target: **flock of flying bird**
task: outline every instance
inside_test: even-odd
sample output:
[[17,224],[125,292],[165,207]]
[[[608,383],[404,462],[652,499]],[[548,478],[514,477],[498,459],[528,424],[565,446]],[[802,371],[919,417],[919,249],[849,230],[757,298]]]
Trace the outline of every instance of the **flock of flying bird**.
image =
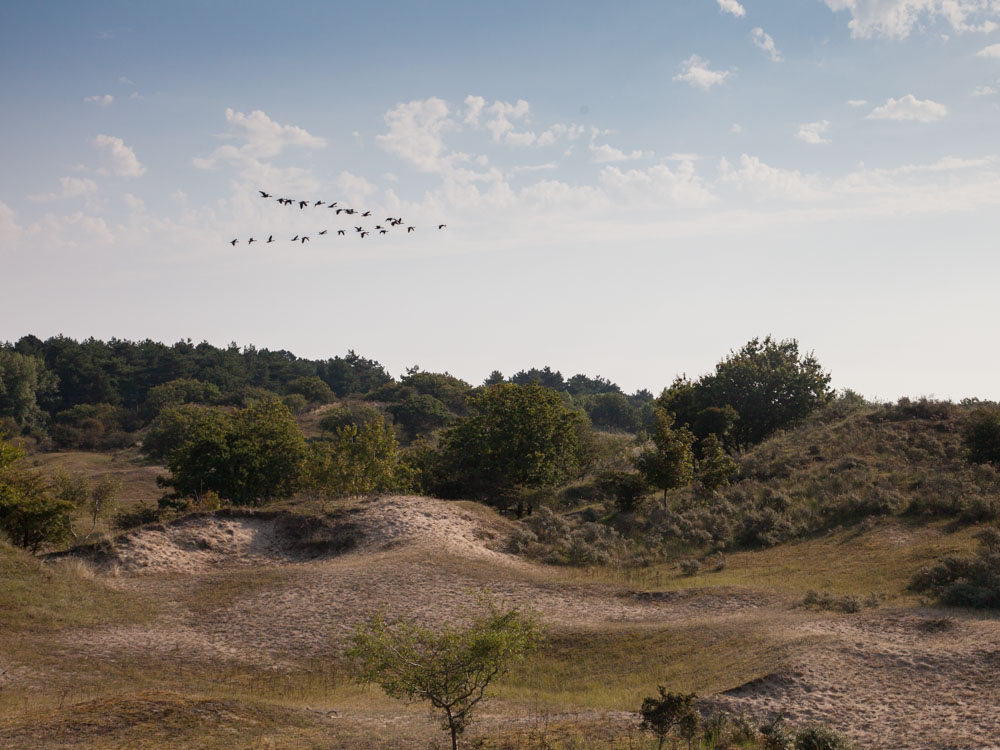
[[[340,207],[337,201],[327,203],[321,200],[316,201],[300,200],[288,198],[276,198],[277,203],[287,206],[293,206],[297,204],[300,210],[310,207],[316,208],[323,206],[335,210],[335,216],[343,215],[348,216],[356,215],[365,219],[371,216],[371,211],[358,212],[357,209]],[[360,235],[362,239],[374,231],[381,235],[387,235],[391,228],[404,226],[407,234],[416,231],[416,226],[406,226],[402,218],[396,217],[386,217],[383,224],[375,225],[373,229],[367,229],[362,226],[354,226],[355,233]],[[296,234],[290,241],[302,244],[310,240],[310,236]],[[269,235],[267,240],[261,240],[251,237],[246,241],[248,245],[258,242],[271,243],[275,241],[273,235]],[[262,190],[258,190],[262,198],[269,199],[272,195]],[[337,229],[337,236],[346,236],[347,229]],[[240,241],[235,238],[228,243],[235,247]],[[320,236],[328,234],[328,228],[316,233]],[[438,230],[446,229],[447,224],[438,224]]]

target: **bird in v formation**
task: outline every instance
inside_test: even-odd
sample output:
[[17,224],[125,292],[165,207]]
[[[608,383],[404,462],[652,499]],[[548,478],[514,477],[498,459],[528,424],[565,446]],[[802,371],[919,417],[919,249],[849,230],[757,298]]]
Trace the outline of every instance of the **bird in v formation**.
[[[293,206],[298,204],[300,211],[309,206],[316,207],[325,206],[335,210],[335,215],[343,214],[352,216],[357,214],[361,217],[368,217],[372,215],[370,209],[360,213],[355,209],[340,207],[338,201],[326,202],[322,200],[313,201],[280,197],[275,199],[280,205]],[[389,217],[384,218],[387,226],[377,225],[373,228],[380,235],[387,235],[390,228],[405,225],[402,217]],[[372,232],[361,226],[355,226],[356,233],[363,239]],[[290,241],[303,244],[311,239],[307,236],[296,234]],[[272,198],[273,194],[258,189],[261,198]],[[406,234],[414,232],[417,228],[412,225],[406,225]],[[275,242],[273,235],[269,235],[264,245]],[[345,236],[347,232],[343,229],[337,229],[337,236]],[[247,240],[247,246],[259,241],[252,237]],[[234,247],[238,244],[239,240],[235,238],[228,243]],[[321,236],[328,234],[328,228],[316,233]],[[446,228],[447,224],[438,224],[438,231]]]

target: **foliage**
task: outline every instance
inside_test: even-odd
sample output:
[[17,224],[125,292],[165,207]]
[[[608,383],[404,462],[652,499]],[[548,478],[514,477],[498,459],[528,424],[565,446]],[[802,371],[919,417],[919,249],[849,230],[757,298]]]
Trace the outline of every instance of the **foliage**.
[[619,392],[606,392],[587,396],[583,396],[579,399],[592,423],[596,427],[635,433],[639,430],[642,424],[640,409],[633,405],[627,396]]
[[23,450],[4,441],[0,434],[0,530],[15,544],[36,553],[44,544],[61,542],[65,539],[68,531],[66,520],[68,514],[72,509],[72,504],[52,496],[44,480],[38,475],[25,471],[22,466]]
[[[762,340],[755,338],[716,365],[715,372],[694,381],[679,377],[660,397],[658,405],[675,415],[680,424],[686,424],[699,439],[715,433],[729,445],[745,448],[758,443],[775,432],[798,422],[831,399],[830,378],[812,354],[800,355],[797,340],[775,341],[769,336]],[[735,423],[727,424],[735,414]]]
[[319,422],[319,429],[324,432],[333,433],[343,427],[350,425],[360,426],[365,423],[372,421],[384,421],[384,416],[378,408],[365,404],[352,401],[343,406],[338,406],[330,409],[325,412]]
[[313,441],[309,446],[309,453],[306,465],[304,484],[312,492],[327,499],[403,489],[407,484],[408,474],[401,462],[396,439],[390,427],[381,418],[338,427],[330,439]]
[[220,399],[222,395],[221,390],[215,384],[191,378],[179,378],[153,387],[149,390],[145,400],[144,409],[147,415],[152,418],[159,414],[164,408],[190,403],[210,404]]
[[694,705],[697,695],[668,692],[661,684],[658,688],[659,696],[646,697],[643,701],[640,711],[642,718],[642,728],[652,732],[657,736],[659,742],[658,747],[662,748],[665,738],[676,730],[679,735],[688,740],[694,737],[700,723],[700,717]]
[[617,511],[623,513],[629,513],[635,510],[647,489],[646,481],[641,473],[633,471],[610,470],[605,472],[598,477],[598,485],[606,493],[614,498]]
[[192,497],[196,499],[210,491],[238,505],[255,505],[291,495],[299,486],[306,454],[305,440],[286,406],[276,400],[266,400],[232,412],[189,405],[165,410],[147,441],[147,453],[165,456],[171,477],[159,479],[160,485],[174,488],[173,498]]
[[838,732],[822,725],[813,725],[797,732],[795,742],[795,750],[849,750],[851,744],[848,739]]
[[415,440],[418,436],[429,434],[451,422],[453,418],[452,412],[439,400],[433,396],[425,393],[408,395],[400,401],[389,405],[387,409],[392,415],[396,424],[402,428],[408,440]]
[[537,385],[498,384],[484,389],[468,399],[469,414],[444,432],[441,440],[443,468],[438,491],[450,497],[466,496],[488,500],[503,507],[509,503],[516,487],[534,488],[555,486],[578,472],[581,446],[580,431],[583,417],[566,407],[555,392]]
[[298,394],[303,396],[307,402],[317,404],[325,404],[331,402],[334,398],[334,394],[329,385],[318,376],[312,375],[297,378],[288,383],[286,391],[290,394]]
[[539,646],[542,636],[540,626],[534,614],[482,597],[480,611],[474,614],[467,626],[444,625],[440,630],[432,630],[404,620],[389,620],[383,615],[374,615],[355,632],[348,655],[355,678],[362,683],[377,683],[391,697],[413,701],[426,701],[443,714],[443,727],[449,731],[453,750],[457,749],[457,741],[472,719],[473,711],[486,695],[491,685],[506,674],[514,664]]
[[711,432],[700,442],[700,456],[695,465],[695,476],[702,486],[709,490],[715,490],[728,485],[739,476],[739,465],[727,455],[718,436]]
[[289,410],[293,414],[302,414],[308,409],[309,403],[304,395],[297,393],[290,393],[281,397],[281,401]]
[[57,377],[46,368],[43,360],[37,357],[25,355],[0,346],[0,417],[11,417],[19,427],[39,427],[45,422],[45,416],[39,404],[39,398],[44,399],[57,391]]
[[969,460],[978,463],[992,463],[1000,468],[1000,407],[994,405],[977,407],[969,414],[962,429],[962,436],[964,445],[968,452]]
[[101,403],[97,404],[79,404],[57,414],[50,430],[51,436],[56,446],[62,449],[79,449],[90,450],[109,449],[125,447],[133,442],[133,438],[123,429],[120,410],[112,404]]
[[77,544],[85,542],[95,531],[100,520],[109,517],[117,511],[117,496],[120,490],[120,482],[109,474],[92,483],[83,473],[69,474],[65,472],[60,472],[55,475],[53,482],[53,494],[59,500],[67,502],[75,509],[82,512],[90,519],[91,527],[87,533],[80,536],[73,527],[71,520],[67,517],[67,530]]
[[664,505],[669,490],[689,484],[693,475],[693,449],[694,437],[690,431],[684,427],[673,429],[673,417],[663,409],[658,409],[656,415],[656,423],[651,436],[652,447],[642,451],[635,459],[635,466],[649,485],[663,490]]
[[1000,608],[1000,528],[988,527],[977,535],[981,546],[974,557],[947,556],[939,560],[935,565],[921,570],[911,582],[911,588],[918,591],[928,591],[936,593],[945,604],[983,608]]

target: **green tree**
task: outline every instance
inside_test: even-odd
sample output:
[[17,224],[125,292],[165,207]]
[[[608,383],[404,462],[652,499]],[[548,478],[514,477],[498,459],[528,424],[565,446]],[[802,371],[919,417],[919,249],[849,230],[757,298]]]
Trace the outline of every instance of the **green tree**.
[[412,440],[419,435],[427,435],[449,423],[453,419],[453,415],[443,403],[435,397],[428,394],[411,394],[399,402],[391,404],[386,409],[392,414],[396,424],[405,431],[407,439]]
[[335,397],[333,392],[327,383],[317,376],[308,376],[295,379],[288,384],[287,389],[289,393],[302,395],[309,403],[324,404],[331,402]]
[[580,429],[585,421],[582,416],[566,407],[558,393],[535,384],[523,386],[505,383],[483,389],[468,400],[469,414],[444,431],[441,438],[443,476],[441,491],[447,496],[457,497],[464,496],[487,500],[505,508],[517,487],[529,488],[552,487],[578,472],[581,446]]
[[663,502],[666,509],[667,492],[671,489],[687,485],[692,480],[694,456],[692,447],[695,439],[692,433],[685,427],[673,428],[673,416],[662,409],[657,409],[655,425],[651,435],[652,446],[645,449],[636,457],[634,463],[639,472],[650,486],[663,490]]
[[22,464],[23,450],[5,441],[0,434],[0,530],[15,544],[36,553],[44,544],[63,542],[67,537],[68,528],[67,519],[74,506],[70,503],[52,496],[45,481],[37,474],[26,471]]
[[172,498],[199,497],[210,491],[238,505],[256,505],[291,496],[299,486],[307,452],[305,440],[287,407],[276,399],[253,402],[245,408],[230,412],[212,408],[187,405],[164,410],[143,446],[150,455],[165,457],[171,477],[157,479],[161,486],[173,488]]
[[[760,442],[778,430],[792,425],[832,399],[830,375],[824,371],[813,354],[801,355],[796,339],[776,341],[769,336],[762,340],[755,338],[717,364],[714,372],[693,382],[684,377],[678,378],[659,398],[659,406],[674,414],[679,424],[687,425],[699,439],[711,433],[719,435],[727,445],[744,448]],[[711,408],[723,411],[710,413]]]
[[446,625],[441,630],[432,630],[404,620],[387,620],[383,615],[375,615],[356,631],[347,655],[356,679],[363,683],[376,683],[391,697],[412,701],[426,701],[443,714],[443,727],[450,733],[452,750],[457,750],[459,737],[470,723],[474,709],[486,696],[490,686],[505,675],[516,662],[538,647],[543,636],[535,615],[485,598],[481,602],[481,609],[464,628]]
[[43,360],[37,357],[25,355],[5,347],[0,347],[0,417],[10,417],[21,427],[37,427],[44,423],[45,417],[38,400],[54,394],[57,389],[57,377],[46,368]]
[[694,705],[697,695],[668,692],[661,684],[658,688],[659,697],[648,697],[644,699],[640,711],[642,718],[642,728],[653,732],[658,737],[658,748],[662,748],[665,739],[674,729],[690,743],[700,723],[700,717]]
[[727,485],[739,476],[739,466],[725,451],[719,438],[716,434],[710,433],[699,445],[701,456],[696,461],[695,476],[702,486],[709,490],[714,490]]
[[1000,467],[1000,407],[994,406],[979,406],[972,411],[967,418],[962,428],[962,440],[968,452],[969,460],[976,463],[992,463]]
[[65,472],[58,472],[53,481],[53,494],[59,500],[67,502],[76,510],[83,513],[90,520],[90,529],[83,535],[78,534],[73,525],[72,518],[67,516],[66,520],[68,533],[76,544],[84,543],[94,532],[100,520],[109,516],[117,509],[117,496],[120,489],[120,482],[113,476],[107,475],[91,483],[83,473],[69,474]]
[[407,485],[406,471],[401,462],[395,435],[382,418],[364,421],[359,424],[350,423],[336,429],[331,439],[314,441],[310,444],[305,473],[305,484],[312,492],[325,498],[334,498],[397,490]]
[[221,398],[221,392],[216,385],[201,380],[186,378],[178,378],[154,387],[149,390],[145,401],[144,410],[148,418],[153,418],[165,408],[189,403],[210,404]]

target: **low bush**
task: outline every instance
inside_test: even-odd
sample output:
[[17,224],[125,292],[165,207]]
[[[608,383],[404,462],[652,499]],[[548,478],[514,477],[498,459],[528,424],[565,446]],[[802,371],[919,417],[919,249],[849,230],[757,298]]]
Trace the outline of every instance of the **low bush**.
[[976,555],[967,557],[951,555],[943,557],[934,565],[923,568],[912,580],[910,586],[914,591],[935,593],[944,604],[977,608],[1000,608],[1000,529],[990,527],[977,534],[981,546]]

